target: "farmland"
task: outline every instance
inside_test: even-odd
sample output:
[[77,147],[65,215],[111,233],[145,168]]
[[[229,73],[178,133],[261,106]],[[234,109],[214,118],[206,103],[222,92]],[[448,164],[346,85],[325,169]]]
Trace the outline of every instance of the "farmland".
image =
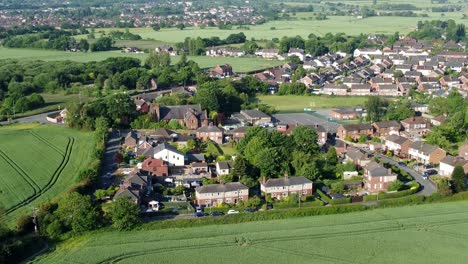
[[0,203],[6,209],[7,219],[12,221],[18,216],[26,212],[30,212],[35,205],[48,200],[69,189],[77,180],[78,172],[83,165],[89,162],[89,155],[92,150],[92,142],[91,133],[78,132],[67,128],[48,126],[43,126],[36,124],[25,124],[0,127],[0,179]]
[[[428,13],[428,17],[387,17],[383,16],[361,19],[351,16],[331,16],[325,20],[313,20],[309,19],[314,16],[314,13],[296,13],[296,20],[287,20],[271,21],[261,25],[251,26],[249,30],[243,29],[222,30],[212,27],[207,27],[203,29],[193,27],[180,30],[175,28],[163,29],[156,31],[150,28],[131,28],[130,32],[138,34],[144,39],[151,39],[169,43],[183,42],[186,37],[204,37],[202,38],[217,36],[223,39],[232,34],[242,32],[247,36],[247,39],[255,38],[257,40],[263,39],[270,40],[273,38],[280,38],[284,36],[294,36],[299,35],[306,39],[310,33],[323,37],[326,33],[345,33],[349,35],[370,34],[392,34],[397,31],[404,35],[414,30],[418,21],[423,20],[446,19],[453,19],[458,23],[468,22],[462,19],[463,12],[453,12],[451,13],[445,13],[443,18],[439,13]],[[97,30],[108,32],[116,29],[111,28]]]
[[[31,49],[17,49],[1,48],[0,46],[0,58],[5,59],[13,59],[55,61],[69,60],[78,62],[101,61],[111,57],[130,57],[137,58],[144,61],[149,54],[128,54],[117,51],[99,52],[77,53],[70,52],[49,50]],[[282,61],[271,60],[267,60],[259,58],[254,58],[214,57],[216,58],[201,56],[188,56],[188,59],[192,60],[198,63],[201,68],[210,68],[219,64],[230,64],[235,72],[244,72],[253,71],[270,67],[281,65]],[[171,61],[175,63],[179,60],[179,56],[171,57]]]
[[465,263],[468,253],[465,249],[468,245],[468,202],[445,203],[387,209],[378,209],[371,211],[338,215],[320,216],[260,222],[254,222],[232,225],[220,225],[160,230],[121,232],[100,232],[68,240],[57,246],[54,251],[37,259],[37,263],[169,263],[221,263],[258,263],[301,263],[446,263],[449,258],[451,263]]
[[260,103],[262,103],[273,106],[277,110],[280,112],[303,112],[304,108],[317,109],[328,108],[345,107],[362,106],[367,99],[367,97],[349,96],[344,97],[342,96],[332,97],[334,96],[308,96],[288,95],[284,96],[270,95],[261,95],[257,97]]

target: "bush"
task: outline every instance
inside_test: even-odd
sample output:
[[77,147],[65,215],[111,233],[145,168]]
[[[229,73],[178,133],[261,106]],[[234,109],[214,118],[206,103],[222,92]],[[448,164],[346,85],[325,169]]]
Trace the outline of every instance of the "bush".
[[419,183],[415,182],[413,182],[410,189],[402,191],[390,193],[380,193],[377,195],[372,195],[364,196],[363,201],[376,201],[378,197],[378,200],[382,200],[394,198],[398,198],[414,194],[418,192],[420,187]]

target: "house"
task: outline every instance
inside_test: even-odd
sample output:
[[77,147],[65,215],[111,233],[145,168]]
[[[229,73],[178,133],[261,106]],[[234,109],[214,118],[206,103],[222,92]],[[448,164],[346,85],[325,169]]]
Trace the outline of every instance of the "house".
[[271,116],[268,115],[257,109],[253,109],[249,110],[242,110],[240,111],[240,115],[242,115],[243,119],[238,121],[244,121],[249,124],[252,125],[263,125],[272,121]]
[[156,53],[157,52],[165,52],[169,54],[171,56],[175,56],[179,55],[178,51],[176,50],[171,46],[166,45],[162,45],[155,48]]
[[430,145],[425,143],[421,141],[414,141],[409,147],[408,153],[410,158],[422,163],[427,164],[437,164],[446,156],[446,152],[442,149],[436,146]]
[[191,170],[191,172],[198,175],[203,174],[205,174],[209,172],[208,163],[204,162],[194,162],[190,164]]
[[220,204],[236,204],[240,201],[247,201],[249,196],[249,188],[242,184],[238,182],[233,182],[229,183],[213,184],[202,186],[195,188],[195,194],[196,198],[195,203],[201,206],[216,206]]
[[273,198],[280,200],[287,197],[292,194],[296,194],[299,196],[308,196],[312,195],[313,187],[313,183],[308,179],[302,176],[294,177],[290,177],[286,176],[282,178],[269,179],[267,180],[264,178],[260,186],[262,191],[265,195],[269,195]]
[[368,154],[366,153],[361,152],[359,149],[355,148],[348,148],[346,152],[345,159],[346,161],[350,161],[357,165],[361,166],[361,167],[371,161],[368,158]]
[[335,109],[330,111],[330,116],[332,119],[339,120],[349,120],[358,119],[359,117],[359,113],[353,109],[351,108],[338,108],[340,109]]
[[233,167],[233,162],[231,161],[220,161],[216,163],[216,173],[218,176],[230,174]]
[[288,57],[295,56],[296,56],[302,61],[304,61],[306,57],[305,53],[303,49],[295,48],[290,48],[288,53]]
[[460,81],[457,77],[451,76],[444,76],[439,79],[439,80],[442,87],[447,88],[457,87],[458,89],[460,86]]
[[376,92],[381,96],[398,96],[400,95],[398,85],[396,84],[382,84],[377,86]]
[[245,55],[245,52],[240,49],[236,48],[226,47],[216,48],[218,47],[212,47],[206,51],[206,56],[217,57],[224,56],[237,57],[241,57]]
[[114,201],[118,199],[123,197],[132,200],[134,203],[139,204],[140,204],[141,200],[141,195],[140,191],[132,188],[128,188],[126,187],[120,186],[119,190],[115,193],[113,199]]
[[347,95],[348,91],[349,88],[345,85],[327,84],[325,84],[323,88],[322,86],[320,93],[330,95]]
[[400,122],[403,127],[404,131],[411,137],[417,137],[422,135],[430,131],[430,122],[429,122],[423,117],[411,117],[400,121]]
[[441,114],[443,115],[440,115],[436,117],[434,117],[430,119],[430,123],[434,126],[440,126],[447,117],[445,114]]
[[379,49],[355,49],[353,53],[353,56],[356,57],[363,56],[369,58],[372,56],[379,55],[383,55],[383,52]]
[[258,56],[268,59],[276,59],[280,56],[279,51],[279,49],[260,49],[255,52],[255,55]]
[[412,141],[404,137],[403,137],[396,135],[389,135],[385,140],[385,148],[386,150],[391,152],[395,155],[404,158],[408,157],[409,153],[409,147],[412,143]]
[[232,139],[237,142],[238,142],[245,137],[245,135],[250,127],[244,126],[245,127],[241,127],[235,128],[235,129],[231,131],[232,135]]
[[233,67],[228,64],[224,64],[226,65],[218,65],[210,70],[209,72],[209,76],[213,78],[223,78],[231,76],[235,75],[234,74],[232,68]]
[[119,198],[124,197],[132,200],[138,205],[141,201],[141,197],[142,195],[151,191],[152,186],[151,181],[148,177],[140,174],[134,171],[130,176],[126,178],[120,186],[119,190],[115,194],[113,198],[114,201]]
[[468,174],[468,160],[466,160],[462,157],[456,157],[448,155],[440,161],[439,170],[439,174],[442,176],[449,177],[451,178],[452,173],[456,166],[460,166],[463,167],[465,174]]
[[351,87],[350,95],[352,95],[367,96],[371,94],[371,85],[367,83],[363,84],[359,84],[353,85]]
[[209,139],[218,144],[222,144],[223,143],[224,135],[224,129],[214,126],[212,123],[208,126],[202,127],[197,129],[196,134],[196,138],[201,139],[199,140],[205,141]]
[[144,114],[145,114],[149,112],[150,104],[143,99],[142,98],[138,98],[134,100],[136,106],[136,110],[141,113]]
[[207,112],[202,110],[200,105],[188,105],[166,106],[161,106],[157,103],[153,103],[150,107],[150,114],[152,121],[157,122],[163,120],[168,122],[172,120],[177,120],[180,124],[188,129],[194,130],[202,126],[208,126],[208,121]]
[[393,173],[391,169],[388,169],[379,164],[374,161],[370,161],[364,168],[364,185],[367,191],[372,192],[370,193],[375,193],[387,190],[391,183],[395,182],[397,179],[397,175]]
[[458,152],[458,156],[462,157],[466,160],[468,160],[468,144],[466,141],[465,144],[461,145],[459,148]]
[[345,139],[346,137],[350,137],[353,139],[357,139],[362,135],[369,137],[373,135],[373,127],[369,124],[347,124],[345,125],[340,125],[337,130],[337,136],[342,139]]
[[160,159],[167,162],[170,166],[184,166],[185,162],[185,155],[181,152],[171,145],[165,142],[157,145],[154,149],[154,156],[152,156],[156,159]]
[[162,177],[166,177],[169,176],[168,166],[163,160],[159,159],[151,158],[146,158],[142,163],[139,170],[147,172],[152,176]]
[[398,135],[400,130],[401,125],[396,121],[383,121],[379,122],[375,122],[371,125],[374,127],[375,135],[379,137],[386,137],[390,135]]
[[125,137],[124,142],[124,146],[126,146],[128,148],[134,149],[141,145],[142,144],[147,141],[147,138],[145,134],[137,131],[131,130]]

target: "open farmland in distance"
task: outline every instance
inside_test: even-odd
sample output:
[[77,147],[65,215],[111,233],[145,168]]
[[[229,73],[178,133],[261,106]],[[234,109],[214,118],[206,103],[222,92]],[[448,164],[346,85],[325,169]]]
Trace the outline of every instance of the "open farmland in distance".
[[50,126],[34,124],[24,124],[0,127],[0,205],[6,209],[7,219],[13,221],[23,213],[30,212],[34,206],[51,199],[71,188],[77,181],[78,173],[83,165],[89,164],[93,143],[92,134],[57,126]]
[[58,245],[53,252],[36,259],[35,263],[196,263],[219,263],[220,257],[230,263],[280,263],[444,263],[448,260],[452,263],[465,263],[468,253],[465,249],[468,245],[468,202],[453,202],[387,209],[378,209],[371,211],[338,215],[318,216],[272,221],[254,222],[232,225],[218,225],[160,230],[119,232],[105,232],[93,233],[72,239]]

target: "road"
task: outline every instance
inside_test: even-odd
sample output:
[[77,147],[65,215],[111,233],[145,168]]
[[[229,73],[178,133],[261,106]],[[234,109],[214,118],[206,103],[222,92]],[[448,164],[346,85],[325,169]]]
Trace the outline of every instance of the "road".
[[[34,115],[26,117],[19,118],[12,120],[12,122],[23,123],[32,123],[36,122],[44,124],[48,124],[63,125],[61,124],[57,124],[49,122],[46,120],[47,115],[54,113],[58,114],[61,112],[59,111],[52,111],[50,112],[44,113],[36,115]],[[9,124],[9,121],[2,121],[1,123],[0,121],[0,125],[5,125]]]
[[437,189],[435,185],[429,180],[427,180],[423,179],[421,174],[413,169],[409,167],[405,166],[401,166],[394,160],[381,154],[369,152],[371,154],[372,154],[377,157],[384,162],[394,165],[410,174],[421,186],[421,190],[416,194],[422,195],[429,196],[437,191]]
[[109,137],[106,143],[106,150],[103,157],[102,162],[102,174],[99,178],[99,184],[101,188],[107,188],[113,182],[113,178],[109,178],[101,177],[109,173],[114,173],[117,167],[114,161],[115,154],[117,153],[120,147],[120,135],[124,135],[123,132],[119,133],[118,131],[114,131],[109,133]]

